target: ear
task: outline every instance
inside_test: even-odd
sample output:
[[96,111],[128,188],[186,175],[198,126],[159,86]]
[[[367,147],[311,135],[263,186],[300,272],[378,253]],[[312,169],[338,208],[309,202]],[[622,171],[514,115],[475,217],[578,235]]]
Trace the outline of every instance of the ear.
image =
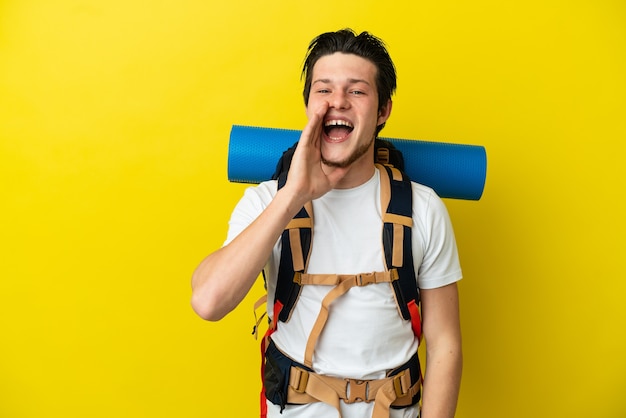
[[379,110],[378,115],[377,126],[379,126],[386,122],[389,117],[391,113],[392,107],[392,101],[390,98],[385,105]]

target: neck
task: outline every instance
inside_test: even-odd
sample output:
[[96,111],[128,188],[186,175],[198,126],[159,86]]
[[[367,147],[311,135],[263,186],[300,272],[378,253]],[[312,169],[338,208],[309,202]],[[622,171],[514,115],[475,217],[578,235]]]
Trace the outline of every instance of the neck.
[[[372,152],[368,152],[348,167],[346,173],[340,181],[336,184],[335,189],[350,189],[361,185],[369,181],[374,174],[375,168]],[[325,171],[332,172],[332,170],[339,169],[334,167],[325,166]]]

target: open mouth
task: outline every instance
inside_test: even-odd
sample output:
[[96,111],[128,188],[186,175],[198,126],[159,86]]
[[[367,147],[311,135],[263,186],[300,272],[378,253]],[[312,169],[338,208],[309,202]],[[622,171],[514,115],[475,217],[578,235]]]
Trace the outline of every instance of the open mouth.
[[336,141],[338,142],[346,139],[353,130],[354,128],[351,122],[345,120],[339,119],[332,119],[326,121],[324,125],[324,131],[327,137],[332,141]]

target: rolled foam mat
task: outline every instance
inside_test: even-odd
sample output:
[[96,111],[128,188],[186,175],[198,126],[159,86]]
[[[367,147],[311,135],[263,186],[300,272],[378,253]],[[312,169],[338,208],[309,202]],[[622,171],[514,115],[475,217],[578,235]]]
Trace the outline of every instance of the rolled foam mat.
[[[440,197],[471,200],[478,200],[482,196],[486,178],[486,152],[483,146],[380,137],[390,142],[403,154],[406,174],[414,181],[432,187]],[[259,183],[270,179],[283,152],[299,140],[301,131],[284,129],[233,125],[230,136],[228,159],[228,178],[230,182],[249,183]]]

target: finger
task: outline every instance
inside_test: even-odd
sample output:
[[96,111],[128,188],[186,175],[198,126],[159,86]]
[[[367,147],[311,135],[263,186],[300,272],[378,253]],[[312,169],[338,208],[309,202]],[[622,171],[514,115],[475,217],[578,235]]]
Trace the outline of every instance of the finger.
[[309,110],[309,120],[303,132],[303,137],[309,142],[315,145],[318,145],[321,135],[323,127],[323,121],[326,114],[329,108],[329,103],[324,101],[317,107]]
[[327,101],[323,101],[315,105],[307,106],[306,113],[309,120],[316,118],[322,118],[327,112],[330,106],[330,105]]

